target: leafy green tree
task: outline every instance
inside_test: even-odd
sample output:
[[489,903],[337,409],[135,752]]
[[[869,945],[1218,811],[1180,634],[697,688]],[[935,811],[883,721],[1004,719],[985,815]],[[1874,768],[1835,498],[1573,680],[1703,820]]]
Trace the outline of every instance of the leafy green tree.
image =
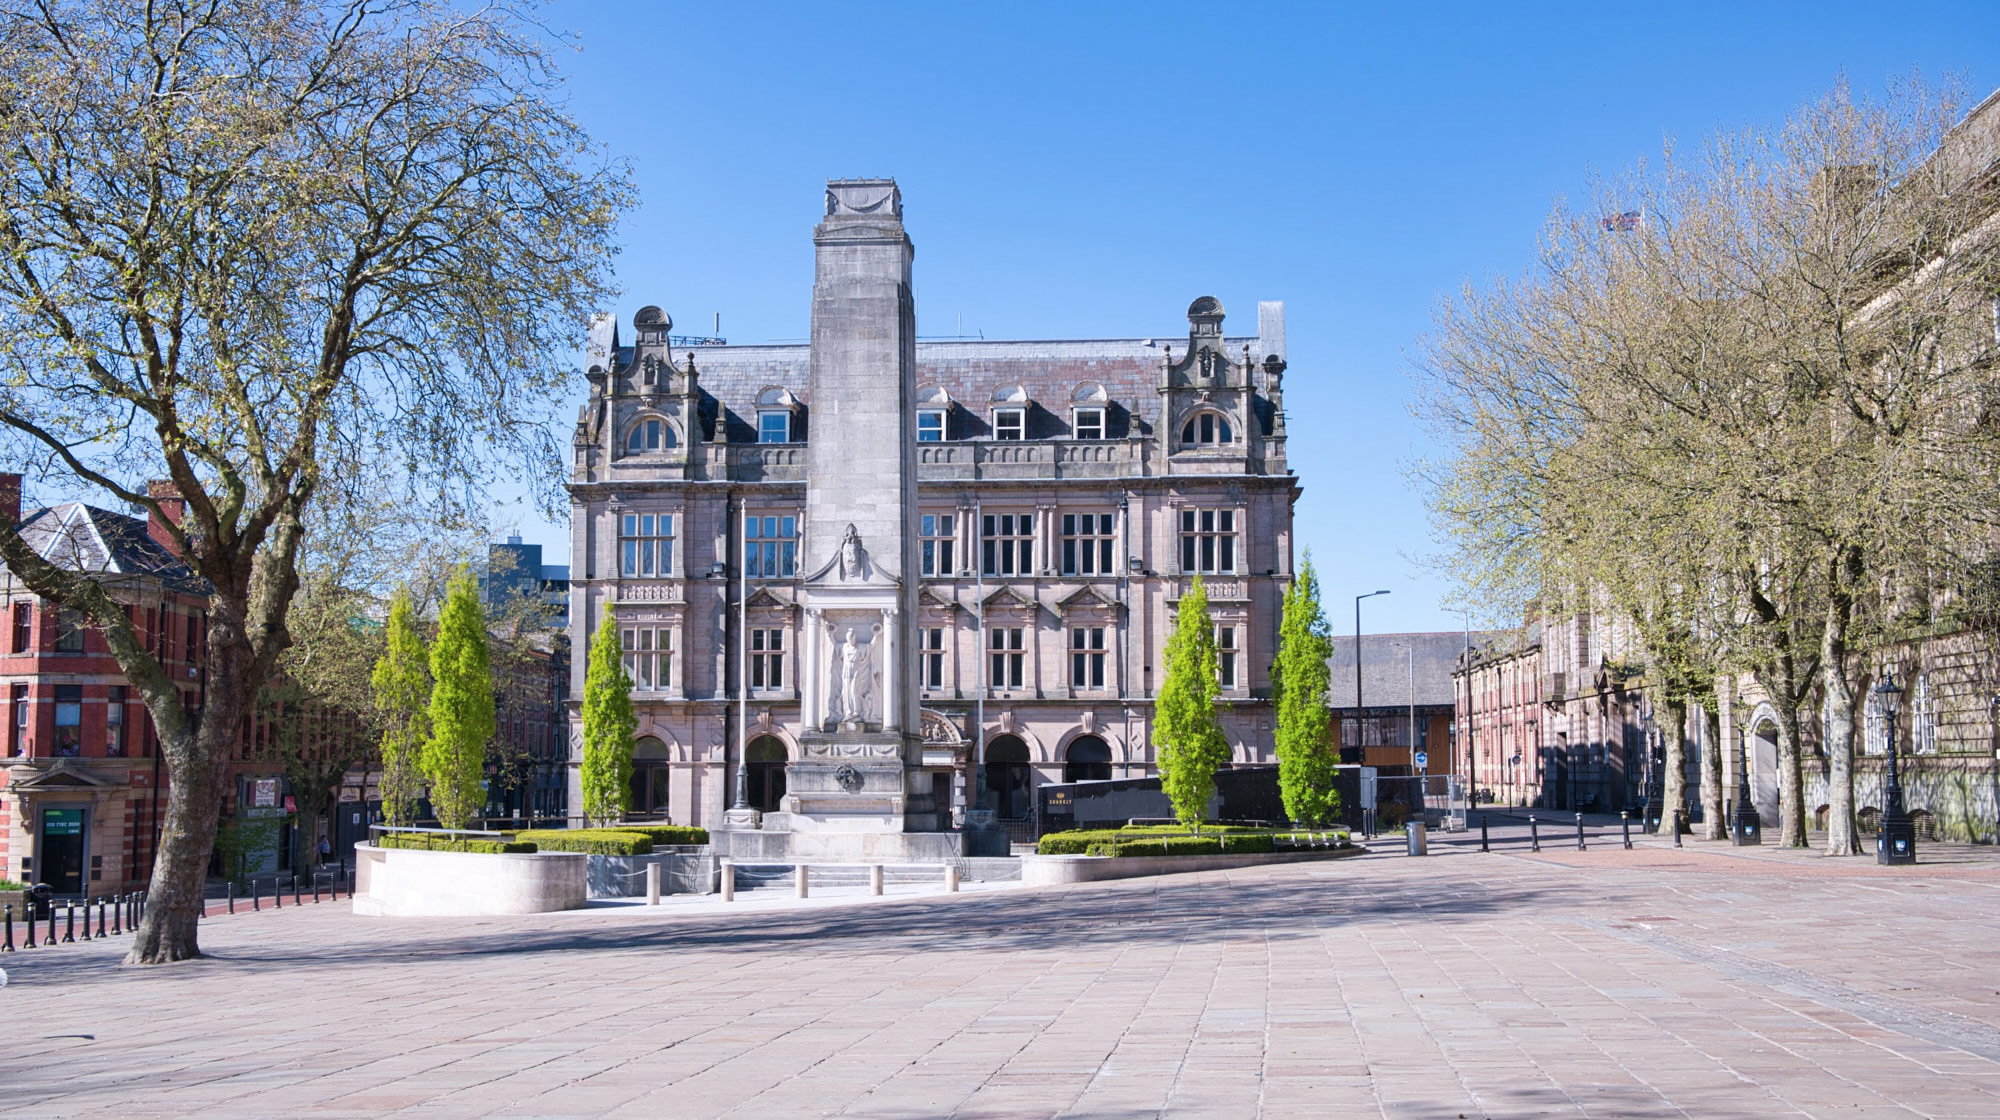
[[432,809],[445,828],[465,828],[483,804],[482,782],[487,744],[495,732],[493,684],[485,620],[476,582],[468,570],[462,570],[451,582],[440,616],[438,636],[430,651],[432,686],[429,709],[430,736],[424,745],[419,763],[429,784]]
[[290,609],[312,519],[385,492],[437,519],[482,503],[492,478],[525,478],[544,509],[565,508],[563,458],[545,423],[578,386],[574,362],[583,322],[610,297],[618,217],[634,198],[630,177],[567,114],[554,65],[558,41],[520,5],[424,0],[330,4],[245,0],[176,4],[67,0],[7,7],[0,49],[0,202],[0,461],[32,464],[52,491],[151,513],[182,560],[209,586],[200,719],[107,584],[123,578],[48,564],[11,525],[0,525],[0,559],[27,588],[85,614],[152,716],[168,791],[145,911],[127,959],[143,965],[195,958],[205,876],[243,727],[291,639]]
[[1331,713],[1328,704],[1332,642],[1320,602],[1316,574],[1308,551],[1298,574],[1287,588],[1283,600],[1278,652],[1271,676],[1276,694],[1276,747],[1279,763],[1279,785],[1286,813],[1292,821],[1318,827],[1339,813],[1340,799],[1334,784],[1338,759],[1331,740]]
[[384,818],[392,825],[408,825],[414,822],[416,803],[422,792],[421,752],[429,734],[429,708],[432,686],[425,644],[416,624],[408,591],[399,589],[392,600],[385,636],[385,648],[374,668],[371,681],[377,718],[383,728],[380,741],[381,785]]
[[594,822],[609,822],[620,818],[629,807],[635,723],[630,697],[631,682],[623,670],[617,629],[612,612],[607,609],[589,647],[582,708],[583,752],[580,774],[584,814]]
[[1219,684],[1213,625],[1204,582],[1197,576],[1180,602],[1175,629],[1165,649],[1165,678],[1156,703],[1157,758],[1162,784],[1181,822],[1198,830],[1214,791],[1214,773],[1229,760],[1229,747],[1217,723],[1216,708]]

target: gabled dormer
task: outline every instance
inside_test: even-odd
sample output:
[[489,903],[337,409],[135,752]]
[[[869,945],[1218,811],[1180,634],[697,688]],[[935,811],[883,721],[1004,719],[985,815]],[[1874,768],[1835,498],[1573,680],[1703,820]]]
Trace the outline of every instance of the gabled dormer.
[[1246,343],[1232,356],[1223,335],[1224,308],[1216,298],[1203,295],[1188,307],[1190,331],[1187,351],[1177,356],[1170,349],[1163,364],[1163,411],[1160,435],[1169,458],[1186,458],[1191,467],[1206,459],[1240,459],[1258,432],[1251,348]]
[[607,471],[617,477],[685,477],[702,437],[700,379],[691,353],[677,362],[672,348],[672,319],[660,308],[647,305],[634,316],[631,345],[622,345],[616,323],[606,314],[593,319],[587,351],[590,397],[580,414],[576,437],[578,478],[604,480]]

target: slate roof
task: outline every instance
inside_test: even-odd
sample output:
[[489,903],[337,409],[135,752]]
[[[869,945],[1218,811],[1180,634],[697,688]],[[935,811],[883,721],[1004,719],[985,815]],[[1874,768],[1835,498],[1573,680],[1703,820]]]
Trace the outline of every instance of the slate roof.
[[158,580],[174,591],[206,595],[209,585],[147,534],[147,520],[75,502],[29,511],[19,526],[20,535],[37,553],[54,565],[103,577],[125,576]]
[[[1414,652],[1415,704],[1419,706],[1450,706],[1454,704],[1453,673],[1466,646],[1468,636],[1462,631],[1368,635],[1362,635],[1363,700],[1368,708],[1408,706],[1411,702],[1412,654]],[[1354,707],[1354,636],[1333,637],[1334,653],[1329,660],[1330,676],[1329,702],[1334,709]],[[1498,637],[1498,632],[1473,631],[1469,637],[1475,649]]]
[[[941,387],[952,399],[947,437],[953,440],[988,438],[994,394],[1018,385],[1034,405],[1028,416],[1027,439],[1066,438],[1071,425],[1071,406],[1080,387],[1101,386],[1106,397],[1108,438],[1153,435],[1161,404],[1162,367],[1170,347],[1178,357],[1187,353],[1188,338],[1160,338],[1033,341],[920,341],[917,346],[917,387]],[[755,442],[756,397],[763,389],[776,386],[789,390],[801,403],[796,422],[800,436],[809,431],[811,407],[808,390],[809,346],[800,344],[675,347],[671,356],[677,367],[693,356],[710,440],[724,438],[714,427],[718,417],[726,423],[728,442]],[[1245,345],[1250,348],[1253,386],[1258,390],[1259,420],[1268,431],[1271,419],[1264,414],[1262,344],[1256,336],[1229,336],[1223,341],[1231,361],[1240,365]],[[631,347],[621,347],[616,360],[621,371],[632,361]]]

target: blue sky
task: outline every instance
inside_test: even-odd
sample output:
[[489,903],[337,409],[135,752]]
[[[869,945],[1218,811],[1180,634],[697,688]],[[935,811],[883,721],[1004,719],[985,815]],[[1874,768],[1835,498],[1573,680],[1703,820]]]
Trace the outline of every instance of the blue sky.
[[[917,256],[919,334],[979,333],[998,338],[1169,336],[1183,332],[1188,301],[1212,293],[1232,312],[1228,328],[1253,334],[1258,299],[1288,304],[1291,459],[1305,486],[1296,514],[1300,544],[1312,547],[1336,631],[1351,626],[1351,595],[1388,587],[1365,607],[1367,631],[1457,629],[1443,583],[1414,559],[1432,547],[1420,500],[1403,475],[1425,438],[1408,413],[1408,362],[1437,302],[1462,284],[1523,269],[1552,202],[1653,152],[1668,135],[1691,141],[1717,127],[1772,123],[1843,75],[1865,89],[1910,72],[1959,76],[1976,99],[2000,83],[2000,3],[1466,4],[895,4],[768,4],[562,3],[547,12],[551,24],[577,33],[580,50],[565,57],[571,109],[634,172],[644,200],[624,229],[619,320],[648,302],[667,308],[682,332],[708,333],[716,313],[732,342],[800,338],[808,332],[812,230],[826,178],[887,174],[899,180]],[[519,527],[560,561],[568,531],[527,518]]]

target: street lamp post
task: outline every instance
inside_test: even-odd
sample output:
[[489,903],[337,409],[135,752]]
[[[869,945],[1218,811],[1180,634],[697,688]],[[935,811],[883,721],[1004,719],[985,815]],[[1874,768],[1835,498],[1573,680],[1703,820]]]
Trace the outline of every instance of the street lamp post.
[[1902,689],[1896,685],[1891,671],[1874,691],[1882,699],[1887,735],[1887,765],[1885,777],[1884,804],[1878,831],[1877,862],[1884,865],[1903,865],[1916,863],[1914,825],[1905,809],[1903,793],[1900,783],[1897,753],[1896,720],[1898,703]]
[[[1362,660],[1361,629],[1361,602],[1366,598],[1390,594],[1390,590],[1380,590],[1355,597],[1355,681],[1356,685],[1355,706],[1355,728],[1357,741],[1352,748],[1358,751],[1360,747],[1362,712]],[[1352,760],[1358,764],[1362,759],[1358,755]]]
[[1752,801],[1747,766],[1747,732],[1740,725],[1736,729],[1737,747],[1736,765],[1737,779],[1736,805],[1732,827],[1732,843],[1737,846],[1761,846],[1761,818]]
[[1646,762],[1644,780],[1644,799],[1642,807],[1642,831],[1656,831],[1662,812],[1660,804],[1662,793],[1662,764],[1659,731],[1656,726],[1653,712],[1649,702],[1643,718],[1643,741],[1646,752]]

